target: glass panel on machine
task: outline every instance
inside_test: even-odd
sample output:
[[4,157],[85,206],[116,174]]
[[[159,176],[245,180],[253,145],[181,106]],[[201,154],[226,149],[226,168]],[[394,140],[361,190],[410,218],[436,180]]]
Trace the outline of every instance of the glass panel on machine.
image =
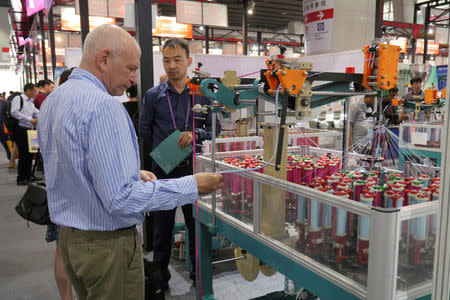
[[401,291],[406,291],[425,282],[432,280],[436,237],[437,213],[432,215],[424,216],[401,222],[400,235],[398,267],[398,272],[397,289]]
[[[287,237],[278,239],[286,245],[304,254],[325,266],[334,270],[364,286],[367,284],[367,276],[368,254],[370,227],[370,217],[361,216],[343,209],[325,203],[319,199],[291,192],[286,203],[292,202],[287,208],[285,221]],[[339,196],[346,199],[355,199],[357,193],[349,192],[349,186],[339,185],[332,180],[330,184],[317,181],[310,184],[314,189]],[[372,203],[375,199],[369,194],[361,194],[359,202]]]

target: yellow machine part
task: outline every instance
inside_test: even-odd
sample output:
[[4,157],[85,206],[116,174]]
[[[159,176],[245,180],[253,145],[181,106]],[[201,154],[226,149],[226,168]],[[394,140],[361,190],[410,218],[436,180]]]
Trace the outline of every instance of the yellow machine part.
[[401,47],[393,45],[385,44],[380,44],[378,49],[379,55],[378,75],[377,84],[378,87],[384,90],[388,90],[394,87],[396,87],[398,78],[398,68],[399,56],[401,51]]
[[235,261],[238,269],[242,276],[242,277],[248,281],[252,281],[256,279],[259,273],[259,260],[248,252],[244,254],[243,253],[242,248],[238,247],[234,249],[234,253],[236,258],[245,255],[245,258],[240,259]]
[[441,98],[446,99],[446,96],[447,90],[445,87],[442,91],[442,93]]
[[259,269],[262,274],[268,277],[270,277],[274,275],[277,271],[268,265],[261,261],[260,262]]

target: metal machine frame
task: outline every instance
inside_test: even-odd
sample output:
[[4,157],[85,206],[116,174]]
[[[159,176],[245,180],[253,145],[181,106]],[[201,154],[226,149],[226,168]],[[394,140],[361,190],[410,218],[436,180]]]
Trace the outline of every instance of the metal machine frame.
[[[210,197],[202,198],[198,205],[200,228],[198,228],[199,240],[199,251],[202,258],[199,262],[200,280],[203,293],[202,299],[215,299],[212,287],[212,252],[211,242],[213,235],[220,234],[234,244],[238,245],[291,279],[297,284],[303,286],[318,296],[323,299],[428,299],[431,292],[431,279],[403,292],[397,292],[397,285],[399,249],[399,235],[400,225],[402,221],[438,213],[439,202],[433,202],[396,209],[373,208],[369,206],[268,176],[260,173],[250,172],[239,174],[245,178],[252,179],[254,183],[253,214],[253,224],[249,225],[223,212],[216,209],[215,198]],[[370,218],[371,224],[367,288],[362,285],[309,257],[262,233],[262,208],[261,193],[263,184],[312,199],[319,200],[325,204],[344,209],[349,213],[353,213]],[[201,155],[197,159],[199,170],[208,171],[212,163],[211,155]],[[239,169],[233,166],[217,161],[214,164],[216,169],[225,170]],[[217,158],[224,157],[230,153],[217,153]],[[245,153],[257,153],[257,149]]]

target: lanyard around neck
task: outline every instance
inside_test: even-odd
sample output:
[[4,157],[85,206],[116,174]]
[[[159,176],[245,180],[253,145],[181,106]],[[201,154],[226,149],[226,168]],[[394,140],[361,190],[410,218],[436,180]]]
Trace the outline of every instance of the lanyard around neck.
[[[178,129],[176,125],[175,119],[172,106],[170,97],[169,92],[168,90],[166,93],[168,101],[170,111],[173,123],[175,129]],[[190,102],[188,99],[188,105],[186,113],[185,126],[185,131],[187,130],[188,120],[189,116]]]

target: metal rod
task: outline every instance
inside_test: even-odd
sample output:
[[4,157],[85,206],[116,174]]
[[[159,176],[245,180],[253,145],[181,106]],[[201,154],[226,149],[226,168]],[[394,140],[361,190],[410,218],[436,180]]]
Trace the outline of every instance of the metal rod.
[[375,76],[367,76],[367,79],[374,80],[375,80],[379,77]]
[[243,39],[242,37],[243,49],[243,55],[247,55],[248,51],[248,28],[247,14],[248,4],[248,0],[243,0],[242,3],[243,8],[242,11],[242,31]]
[[205,50],[206,54],[209,54],[209,26],[204,26],[205,30]]
[[48,16],[49,44],[51,52],[52,72],[53,78],[53,80],[55,75],[56,61],[55,42],[54,28],[53,15],[53,6],[52,6],[49,11]]
[[[84,43],[85,39],[89,32],[89,11],[88,0],[81,0],[79,1],[80,21],[81,31],[82,41],[82,45],[84,45]],[[151,20],[151,14],[148,18]]]
[[[152,22],[147,21],[152,19],[152,10],[150,1],[135,0],[135,14],[134,14],[136,29],[136,39],[139,44],[142,54],[140,60],[140,67],[138,71],[138,80],[137,84],[138,96],[138,114],[139,116],[142,109],[142,99],[147,90],[153,87],[154,83],[152,37]],[[144,248],[149,252],[153,247],[153,218],[151,214],[145,218],[144,235]],[[152,163],[151,157],[147,153],[151,152],[151,145],[140,139],[140,143],[139,147],[140,151],[141,165],[146,170],[150,170]]]
[[348,115],[350,110],[350,105],[349,100],[347,97],[344,102],[344,123],[343,121],[344,127],[343,127],[342,156],[341,158],[342,162],[342,168],[345,170],[347,167],[347,154],[346,150],[352,145],[349,144],[350,136],[350,127],[351,125],[349,120],[350,120]]
[[430,21],[431,11],[431,7],[427,5],[425,13],[425,18],[424,22],[425,26],[424,33],[424,46],[423,60],[423,64],[425,64],[427,59],[428,49],[428,42],[429,38],[428,34]]
[[242,104],[255,104],[256,102],[256,100],[240,100],[239,103]]
[[43,11],[41,11],[37,14],[39,14],[40,30],[41,34],[41,43],[42,61],[43,65],[44,79],[46,80],[48,79],[47,66],[47,62],[45,45],[45,41],[44,20],[44,16]]
[[376,0],[375,22],[375,34],[374,38],[382,38],[383,33],[382,32],[383,18],[384,0]]
[[234,90],[248,90],[253,88],[253,84],[243,84],[241,85],[236,85],[234,86]]
[[243,259],[247,257],[244,254],[243,256],[227,259],[212,262],[213,265],[223,263],[230,262]]
[[[215,145],[216,135],[216,119],[217,117],[216,112],[212,111],[212,127],[211,125],[212,130],[211,143],[212,147],[211,151],[212,171],[214,174],[216,170],[215,163],[215,151],[216,143]],[[215,190],[212,194],[212,199],[211,203],[212,211],[212,225],[215,226],[216,222],[216,193]]]
[[258,56],[262,55],[261,54],[262,38],[262,34],[261,32],[257,32],[257,36],[258,52]]
[[343,92],[325,91],[313,91],[311,92],[313,96],[348,96],[367,95],[374,96],[378,94],[377,92]]
[[37,83],[38,81],[36,65],[36,60],[35,47],[34,45],[30,47],[32,51],[33,68],[34,72],[34,82]]
[[276,166],[274,165],[276,164],[265,161],[260,161],[264,164],[266,164],[272,166]]

